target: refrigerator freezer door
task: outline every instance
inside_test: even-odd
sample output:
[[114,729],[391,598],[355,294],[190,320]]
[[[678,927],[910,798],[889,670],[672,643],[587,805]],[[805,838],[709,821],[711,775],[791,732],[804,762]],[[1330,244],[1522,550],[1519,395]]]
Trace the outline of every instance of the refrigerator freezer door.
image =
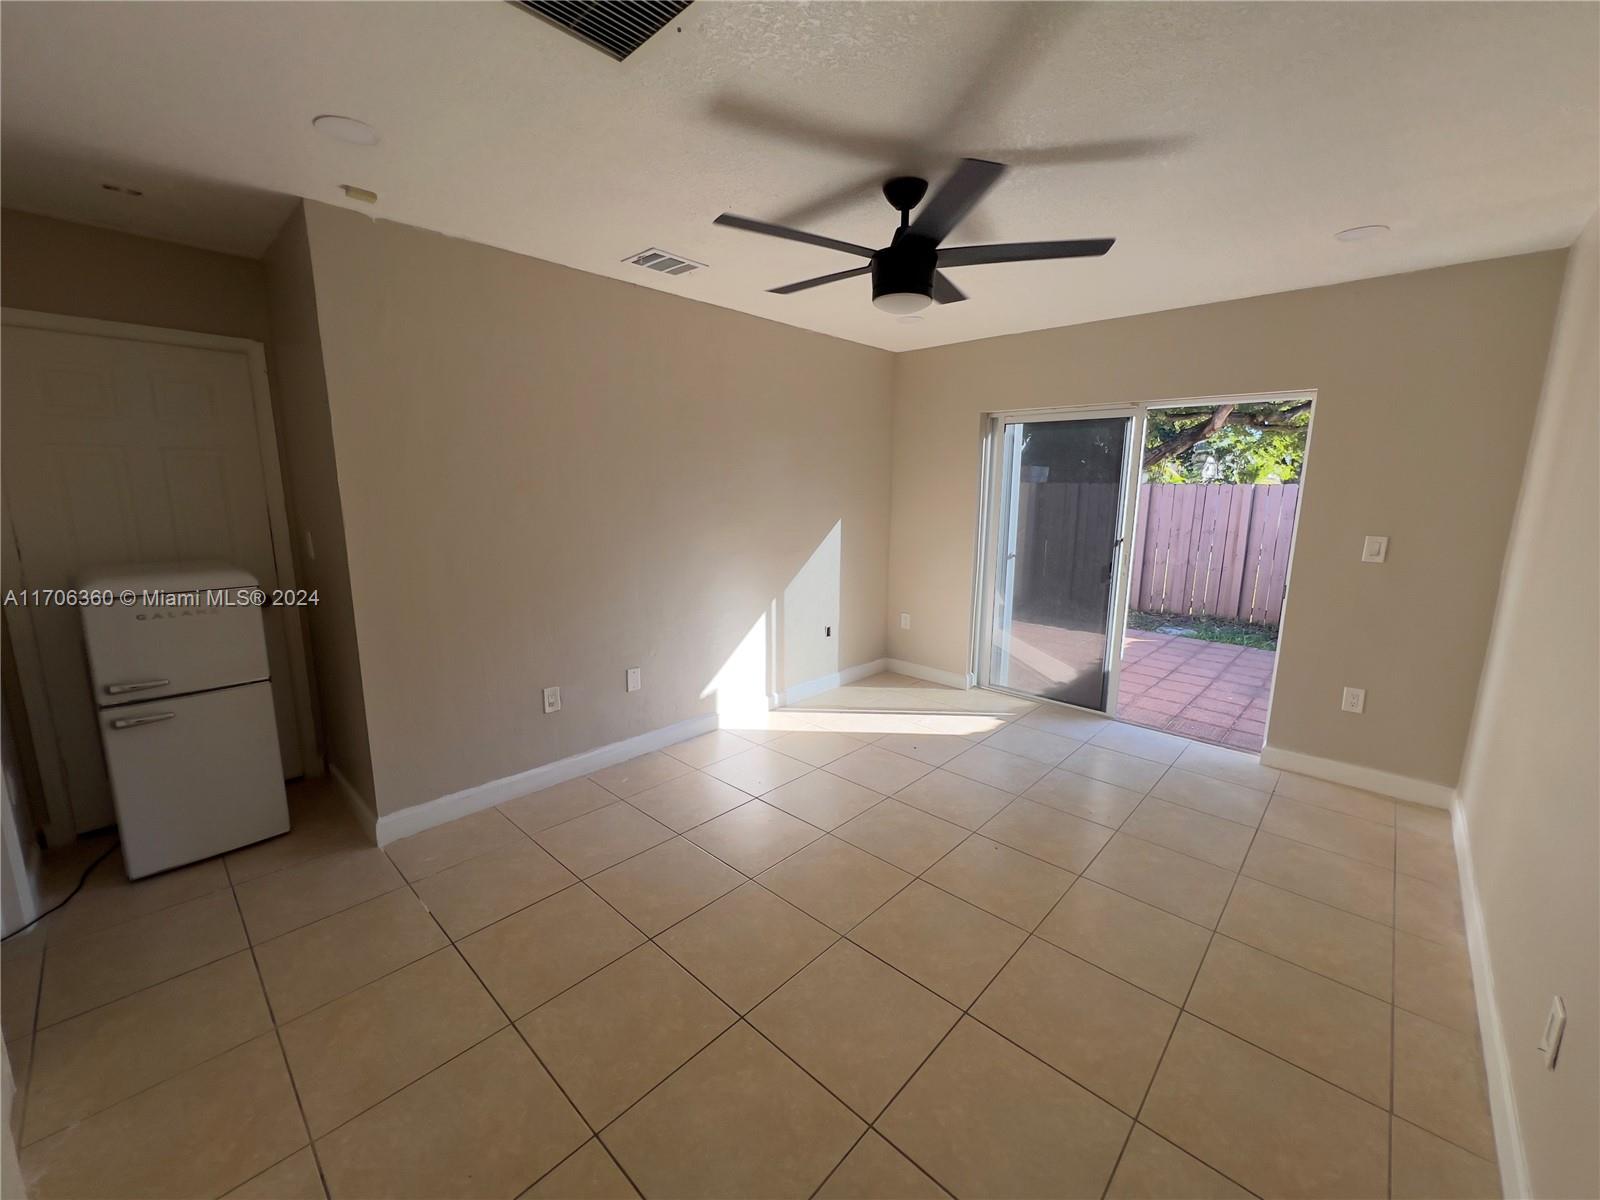
[[187,592],[182,603],[161,604],[158,598],[83,610],[84,638],[97,706],[116,705],[155,697],[176,695],[268,679],[269,670],[261,610],[250,603],[233,603],[233,592],[225,603],[220,596],[200,592],[197,602],[189,602]]
[[289,830],[289,819],[279,757],[270,684],[260,683],[103,709],[98,714],[129,878],[137,878],[218,854]]

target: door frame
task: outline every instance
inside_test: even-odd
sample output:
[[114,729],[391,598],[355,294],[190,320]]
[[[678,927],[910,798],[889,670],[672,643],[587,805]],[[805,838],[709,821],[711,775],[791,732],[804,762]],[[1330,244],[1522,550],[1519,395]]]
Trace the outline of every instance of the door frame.
[[[286,499],[264,345],[251,339],[4,307],[0,309],[1,326],[234,353],[243,357],[247,366],[260,453],[277,587],[297,588]],[[53,847],[71,842],[76,835],[53,719],[44,692],[41,659],[29,610],[23,605],[6,609],[32,738],[40,765],[47,813],[46,839]],[[318,746],[310,693],[310,676],[301,608],[287,605],[290,690],[305,775],[320,776],[324,766]],[[4,551],[8,566],[20,572],[21,558],[8,513],[4,525]]]
[[[1127,616],[1126,594],[1131,568],[1130,545],[1136,517],[1138,449],[1143,444],[1147,404],[1130,404],[995,411],[985,415],[981,503],[979,513],[978,558],[975,567],[975,596],[972,646],[969,670],[978,686],[1034,701],[1115,718],[1120,681],[1121,647]],[[1108,621],[1106,707],[1104,712],[999,686],[991,682],[994,607],[1004,471],[1004,426],[1011,423],[1106,419],[1129,419],[1131,428],[1125,444],[1118,521],[1119,532]]]
[[[1000,454],[1004,439],[997,435],[1006,421],[1135,415],[1135,431],[1129,447],[1143,448],[1149,409],[1228,403],[1251,404],[1304,398],[1312,400],[1299,502],[1291,532],[1284,605],[1269,691],[1269,707],[1263,749],[1270,744],[1272,706],[1287,625],[1295,559],[1311,471],[1319,389],[1310,387],[1251,393],[1200,395],[1131,402],[1117,405],[1004,410],[983,414],[978,522],[974,572],[969,678],[977,685],[1042,703],[1094,714],[1095,710],[997,687],[987,682],[992,619],[994,552],[997,543],[992,531],[998,518]],[[1126,625],[1131,602],[1128,594],[1135,543],[1141,454],[1130,451],[1124,479],[1124,509],[1112,628],[1116,649],[1108,681],[1106,718],[1115,719]]]

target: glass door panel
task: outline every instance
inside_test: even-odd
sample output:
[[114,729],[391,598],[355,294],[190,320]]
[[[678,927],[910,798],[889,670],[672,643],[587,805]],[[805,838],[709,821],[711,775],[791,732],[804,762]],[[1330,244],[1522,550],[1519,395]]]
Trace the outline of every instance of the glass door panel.
[[1110,668],[1109,649],[1120,547],[1124,480],[1133,422],[1131,416],[1004,422],[1001,431],[989,681],[994,686],[1105,712]]

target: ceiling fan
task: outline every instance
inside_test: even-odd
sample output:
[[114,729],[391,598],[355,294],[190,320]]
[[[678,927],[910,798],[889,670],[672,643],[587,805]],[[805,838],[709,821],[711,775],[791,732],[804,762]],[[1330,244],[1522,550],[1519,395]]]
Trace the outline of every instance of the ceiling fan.
[[889,245],[878,249],[724,212],[714,220],[718,224],[832,249],[869,259],[866,265],[770,289],[775,294],[791,294],[871,272],[874,306],[898,316],[918,312],[932,302],[946,304],[964,301],[967,297],[944,273],[945,269],[969,265],[1105,255],[1115,242],[1112,238],[940,247],[945,239],[1006,171],[1003,164],[967,157],[912,220],[911,214],[929,190],[926,179],[904,175],[887,180],[882,187],[885,198],[900,214],[900,222]]

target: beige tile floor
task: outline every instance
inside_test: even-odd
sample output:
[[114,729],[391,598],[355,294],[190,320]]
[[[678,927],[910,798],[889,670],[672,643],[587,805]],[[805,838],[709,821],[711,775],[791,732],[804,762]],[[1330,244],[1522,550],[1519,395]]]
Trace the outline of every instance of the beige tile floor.
[[3,948],[4,1036],[23,1091],[15,1113],[23,1167],[36,1197],[463,1197],[696,1196],[1477,1197],[1499,1192],[1447,816],[1263,767],[1244,755],[1066,710],[883,675],[740,729],[718,731],[374,850],[325,787],[296,787],[292,834],[131,886],[111,861],[70,906]]

